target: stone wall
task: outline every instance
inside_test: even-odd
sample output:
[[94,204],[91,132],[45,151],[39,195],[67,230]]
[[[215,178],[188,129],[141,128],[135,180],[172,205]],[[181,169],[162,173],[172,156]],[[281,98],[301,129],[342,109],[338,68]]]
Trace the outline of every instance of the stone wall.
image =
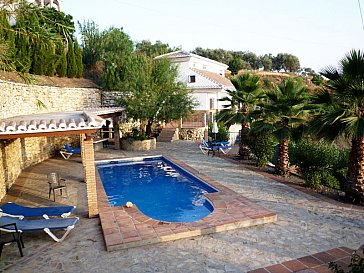
[[[0,120],[14,116],[23,115],[52,112],[69,111],[81,110],[85,108],[101,107],[101,90],[92,88],[69,88],[29,85],[0,81]],[[79,135],[71,135],[64,137],[38,137],[10,140],[0,140],[0,200],[1,200],[20,174],[23,169],[40,162],[54,155],[62,147],[63,143],[67,142],[71,145],[77,145],[79,140]]]
[[122,92],[112,91],[104,91],[102,94],[102,106],[105,107],[112,107],[117,106],[117,100],[121,98],[122,96]]
[[207,130],[203,127],[199,128],[190,128],[192,129],[183,128],[179,130],[179,139],[184,140],[201,141],[203,138],[204,140],[205,130]]
[[101,92],[99,89],[89,88],[68,88],[30,85],[7,82],[0,80],[0,119],[8,118],[13,116],[52,112],[81,110],[85,108],[101,107]]

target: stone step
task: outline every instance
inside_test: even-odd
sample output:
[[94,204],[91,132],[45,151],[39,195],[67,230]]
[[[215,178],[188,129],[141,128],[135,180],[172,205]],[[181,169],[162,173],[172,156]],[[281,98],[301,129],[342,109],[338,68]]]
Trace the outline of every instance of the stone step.
[[160,134],[157,139],[157,142],[171,142],[178,139],[178,129],[174,128],[163,128]]

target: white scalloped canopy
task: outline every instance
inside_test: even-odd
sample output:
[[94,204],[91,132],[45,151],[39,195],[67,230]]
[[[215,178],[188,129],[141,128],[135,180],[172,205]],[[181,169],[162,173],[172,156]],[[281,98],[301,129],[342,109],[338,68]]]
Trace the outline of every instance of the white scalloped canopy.
[[66,112],[60,112],[39,114],[18,116],[0,120],[0,135],[25,134],[33,133],[67,131],[72,131],[92,129],[92,130],[100,128],[106,123],[106,120],[97,115],[113,114],[124,111],[124,108],[94,108],[92,109],[85,109],[84,111]]

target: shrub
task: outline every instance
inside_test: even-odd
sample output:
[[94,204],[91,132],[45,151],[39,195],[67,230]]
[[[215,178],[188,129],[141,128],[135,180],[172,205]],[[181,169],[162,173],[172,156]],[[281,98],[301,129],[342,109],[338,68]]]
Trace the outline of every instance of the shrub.
[[318,142],[313,142],[304,140],[290,146],[290,163],[298,166],[299,172],[306,180],[309,187],[318,188],[321,184],[338,190],[345,182],[345,175],[347,171],[349,153],[345,150],[338,150],[335,146],[326,144],[320,141]]
[[340,189],[340,184],[338,180],[333,174],[331,170],[328,170],[324,169],[322,170],[318,170],[311,172],[306,175],[306,181],[308,186],[312,188],[317,189],[322,185],[335,189]]
[[276,142],[276,141],[272,134],[266,133],[256,133],[250,132],[248,136],[248,146],[253,153],[256,157],[257,159],[255,164],[259,167],[264,167],[272,158],[274,154],[274,146]]
[[208,129],[208,136],[215,140],[216,141],[228,141],[229,139],[229,133],[225,126],[223,122],[219,122],[217,123],[218,127],[218,133],[216,133],[216,139],[215,137],[215,133],[212,133],[212,128],[213,124],[211,123],[209,124]]
[[133,141],[142,141],[148,139],[145,133],[135,128],[133,128],[131,133],[127,133],[125,136],[125,140],[126,139]]
[[[348,267],[350,268],[348,272],[347,270],[347,273],[359,273],[364,272],[364,256],[360,256],[360,254],[357,254],[357,251],[353,251],[355,252],[351,255],[351,260],[349,265]],[[335,262],[330,262],[329,265],[329,269],[330,269],[335,273],[345,273],[345,271]],[[364,248],[362,251],[364,255],[364,250]]]

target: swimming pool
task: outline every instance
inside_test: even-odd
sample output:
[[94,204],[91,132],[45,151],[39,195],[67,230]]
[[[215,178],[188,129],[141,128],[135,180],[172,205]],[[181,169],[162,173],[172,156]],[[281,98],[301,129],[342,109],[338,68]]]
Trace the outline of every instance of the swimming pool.
[[146,215],[154,219],[169,222],[191,222],[196,221],[210,214],[214,209],[212,205],[205,197],[205,193],[217,192],[217,190],[164,157],[160,156],[156,157],[149,157],[129,159],[114,161],[105,161],[101,162],[96,165],[108,199],[111,206],[121,206],[129,201],[137,205],[138,209]]

